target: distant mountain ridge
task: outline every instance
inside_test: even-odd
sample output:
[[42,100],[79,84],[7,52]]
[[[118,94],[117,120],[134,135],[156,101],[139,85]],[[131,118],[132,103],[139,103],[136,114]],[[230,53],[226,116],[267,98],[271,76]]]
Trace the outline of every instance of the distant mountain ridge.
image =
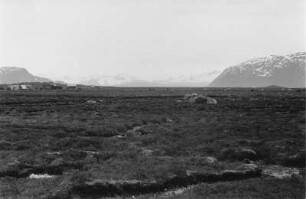
[[27,71],[27,69],[21,67],[17,67],[0,67],[0,84],[10,84],[26,82],[59,82],[63,84],[66,82],[69,84],[78,84],[96,86],[106,86],[129,87],[200,87],[207,86],[212,78],[216,77],[220,72],[220,71],[205,72],[203,73],[191,75],[183,75],[171,77],[164,79],[158,80],[154,80],[144,79],[133,76],[127,74],[107,75],[97,75],[90,77],[79,77],[75,78],[71,77],[59,77],[52,79],[45,78],[33,75]]
[[8,84],[26,82],[51,82],[51,80],[49,79],[36,76],[35,76],[28,72],[25,68],[17,67],[0,67],[0,84]]
[[219,76],[210,83],[209,87],[262,87],[272,85],[287,87],[305,87],[306,52],[300,52],[298,53],[291,54],[284,56],[270,55],[270,56],[253,59],[242,63],[238,65],[226,68]]
[[84,78],[78,78],[83,80],[76,82],[78,83],[87,85],[104,86],[132,87],[202,87],[207,86],[214,77],[221,73],[221,71],[214,71],[210,72],[205,72],[197,74],[189,75],[185,75],[173,76],[168,78],[157,80],[153,80],[145,79],[133,76],[126,74],[108,75],[104,75],[92,77]]
[[[210,79],[216,77],[209,85],[211,87],[265,87],[273,85],[283,87],[305,87],[306,52],[300,52],[282,56],[272,55],[265,57],[258,58],[247,61],[237,65],[226,68],[220,75],[220,71],[215,71],[208,73],[204,73],[193,75],[183,75],[161,80],[144,80],[133,76],[122,74],[111,76],[105,75],[82,79],[78,78],[77,84],[104,86],[140,87],[173,87],[203,87],[207,86]],[[0,84],[8,84],[26,82],[52,82],[52,80],[45,78],[33,75],[24,68],[18,67],[0,67]]]

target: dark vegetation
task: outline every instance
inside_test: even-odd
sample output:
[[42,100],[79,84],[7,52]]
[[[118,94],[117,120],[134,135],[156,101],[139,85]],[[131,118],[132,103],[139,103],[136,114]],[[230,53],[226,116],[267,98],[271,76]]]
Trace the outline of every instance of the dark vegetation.
[[[304,198],[304,177],[291,179],[258,178],[245,179],[261,175],[249,175],[231,178],[234,182],[219,182],[227,179],[209,180],[207,176],[211,176],[231,170],[238,175],[242,173],[241,169],[244,164],[253,161],[261,168],[271,164],[298,168],[304,176],[305,158],[305,89],[227,89],[177,88],[173,89],[159,88],[105,88],[94,92],[83,91],[0,91],[0,198],[77,198],[81,196],[87,198],[122,195],[137,195],[141,198],[155,198],[150,193],[172,188],[205,182],[214,183],[199,185],[173,198],[185,198],[222,197],[245,198],[251,196],[262,198],[264,192],[271,191],[270,198]],[[183,98],[184,94],[194,92],[217,99],[218,104],[175,102]],[[58,177],[43,179],[29,179],[30,174],[50,174]],[[103,186],[110,186],[113,191],[100,193]],[[89,195],[98,186],[96,195]],[[96,100],[95,104],[85,103],[89,100]],[[206,176],[201,181],[194,176]],[[169,183],[172,179],[178,179],[176,183]],[[148,196],[138,195],[147,192]],[[147,191],[143,191],[148,184]]]
[[241,180],[254,177],[260,177],[260,171],[234,171],[223,171],[225,172],[210,174],[206,174],[194,173],[190,175],[184,175],[171,177],[165,180],[158,182],[138,182],[140,181],[133,182],[109,183],[105,183],[84,184],[73,187],[72,191],[70,192],[75,193],[83,197],[97,197],[108,196],[113,197],[117,195],[139,195],[149,193],[154,193],[163,192],[164,190],[171,189],[179,187],[184,187],[189,185],[198,184],[202,182],[209,182],[209,183],[222,181],[226,181]]
[[202,184],[191,189],[180,195],[174,196],[168,198],[175,199],[184,199],[188,198],[197,199],[202,199],[203,197],[208,199],[221,198],[252,198],[269,199],[292,198],[304,198],[304,194],[305,188],[303,184],[297,178],[284,179],[256,178],[244,180],[231,182],[220,182],[212,184]]

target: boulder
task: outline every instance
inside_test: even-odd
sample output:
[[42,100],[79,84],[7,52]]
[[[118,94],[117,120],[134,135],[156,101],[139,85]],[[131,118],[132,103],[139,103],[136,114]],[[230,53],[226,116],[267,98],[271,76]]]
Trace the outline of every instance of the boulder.
[[218,160],[214,157],[206,156],[202,156],[200,157],[195,157],[191,159],[191,161],[195,161],[198,163],[196,164],[205,165],[213,165],[218,163]]
[[195,97],[199,95],[197,93],[193,93],[191,94],[185,94],[183,100],[186,101],[190,100],[190,99]]
[[217,104],[217,100],[213,98],[209,97],[205,97],[207,98],[207,104]]
[[189,102],[194,103],[206,103],[207,101],[206,97],[205,97],[201,95],[197,96],[190,98]]
[[193,98],[190,99],[190,102],[193,103],[202,103],[213,104],[217,104],[217,100],[216,100],[212,98],[200,95],[198,96],[197,96]]
[[90,100],[86,101],[86,104],[94,104],[98,103],[94,100]]
[[217,104],[217,100],[213,99],[213,98],[197,94],[198,93],[194,93],[190,94],[186,94],[184,97],[184,101],[187,101],[191,103],[202,103],[213,104]]
[[164,121],[164,122],[169,123],[173,122],[173,120],[169,118],[165,118]]
[[141,153],[146,156],[151,156],[152,155],[154,151],[149,149],[144,149],[146,148],[142,149]]
[[216,158],[212,157],[206,157],[205,156],[204,161],[209,164],[214,164],[218,162],[218,160]]

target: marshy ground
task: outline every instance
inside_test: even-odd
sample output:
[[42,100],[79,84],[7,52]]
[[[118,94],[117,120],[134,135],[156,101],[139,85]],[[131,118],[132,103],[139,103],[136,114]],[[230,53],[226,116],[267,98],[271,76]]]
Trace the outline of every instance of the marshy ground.
[[[97,91],[0,91],[0,198],[159,198],[305,198],[305,89],[261,89],[165,88],[104,88]],[[193,92],[214,98],[219,103],[215,104],[180,102],[184,94]]]

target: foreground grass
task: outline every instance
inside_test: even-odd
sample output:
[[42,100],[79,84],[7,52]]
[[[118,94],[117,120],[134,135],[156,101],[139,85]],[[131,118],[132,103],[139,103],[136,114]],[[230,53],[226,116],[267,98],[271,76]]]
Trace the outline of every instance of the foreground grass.
[[168,198],[175,199],[197,199],[208,198],[206,199],[215,198],[233,198],[237,199],[250,198],[271,199],[288,198],[305,198],[305,193],[304,191],[305,187],[304,180],[299,178],[283,179],[274,179],[270,178],[266,179],[251,179],[240,181],[230,182],[232,183],[225,182],[221,182],[213,184],[205,184],[199,185],[187,191],[182,194],[177,196],[170,197]]
[[[235,156],[226,156],[221,152],[225,149],[250,149],[256,152],[256,164],[280,164],[286,166],[304,167],[305,163],[305,156],[303,160],[305,133],[305,90],[280,91],[268,91],[244,89],[232,90],[175,89],[171,92],[164,89],[157,90],[139,89],[107,89],[97,93],[80,92],[68,93],[20,92],[12,93],[2,92],[0,96],[0,189],[1,197],[39,198],[49,196],[58,191],[65,192],[65,188],[98,179],[107,181],[114,180],[138,180],[145,181],[166,179],[175,175],[180,176],[189,171],[212,173],[228,169],[235,169],[243,164],[243,159]],[[297,198],[301,197],[303,183],[299,181],[255,179],[242,182],[211,184],[209,190],[198,188],[186,191],[185,195],[174,197],[200,198],[204,196],[210,197],[232,196],[236,193],[246,193],[241,197],[258,193],[260,199],[266,186],[274,194],[279,183],[280,198]],[[185,92],[196,92],[209,95],[217,99],[218,105],[175,103]],[[41,180],[25,178],[32,172],[56,174],[56,178]],[[98,100],[102,98],[103,102],[88,106],[85,102],[90,99]],[[217,158],[216,162],[207,161],[207,157]],[[219,195],[211,191],[218,187]],[[297,195],[290,195],[291,192],[298,192]],[[297,157],[293,161],[291,157]]]

